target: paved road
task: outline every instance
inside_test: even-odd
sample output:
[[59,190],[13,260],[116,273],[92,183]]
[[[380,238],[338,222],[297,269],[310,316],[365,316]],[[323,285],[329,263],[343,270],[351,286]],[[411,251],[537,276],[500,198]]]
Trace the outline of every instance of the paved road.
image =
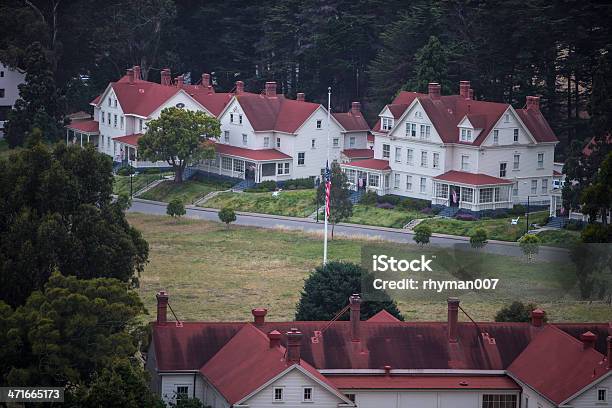
[[[313,232],[323,232],[323,222],[318,223],[310,219],[237,212],[236,224],[266,228],[283,228]],[[377,238],[386,241],[404,243],[413,243],[413,233],[404,230],[380,227],[375,227],[344,223],[336,226],[333,234],[350,237],[362,237]],[[139,199],[134,199],[129,211],[157,215],[166,215],[166,203]],[[483,250],[490,253],[521,257],[524,256],[516,243],[490,240]],[[469,242],[468,238],[438,234],[434,234],[431,239],[431,244],[442,247],[467,246]],[[217,210],[186,206],[186,213],[187,217],[219,222]],[[537,259],[546,260],[560,260],[564,261],[569,259],[566,250],[550,247],[541,247]]]

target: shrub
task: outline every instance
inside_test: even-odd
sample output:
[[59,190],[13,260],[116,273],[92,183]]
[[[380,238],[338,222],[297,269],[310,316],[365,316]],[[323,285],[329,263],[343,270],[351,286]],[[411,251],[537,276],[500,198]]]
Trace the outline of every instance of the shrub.
[[527,257],[530,262],[539,251],[539,246],[541,242],[540,238],[534,234],[526,234],[519,239],[519,244],[523,252]]
[[[534,304],[524,304],[519,301],[514,301],[511,305],[506,306],[499,310],[495,317],[495,322],[529,322],[531,319],[531,312],[538,307]],[[544,319],[546,320],[546,316]]]
[[476,228],[470,235],[470,245],[474,248],[480,248],[484,247],[487,243],[488,238],[487,231],[483,228]]
[[378,198],[377,202],[380,203],[388,203],[393,205],[394,206],[398,205],[400,201],[400,197],[395,195],[388,194],[383,196],[378,196]]
[[385,209],[393,209],[396,207],[392,204],[387,202],[382,202],[384,203],[380,203],[376,204],[377,209],[378,208]]
[[466,213],[458,213],[457,215],[456,213],[455,219],[462,221],[477,221],[478,219],[475,215]]
[[235,221],[236,221],[236,216],[235,212],[232,208],[228,207],[225,207],[219,211],[218,216],[221,222],[225,223],[228,228],[229,228],[229,224]]
[[429,243],[430,242],[430,238],[432,234],[431,228],[427,225],[419,224],[414,230],[414,234],[413,238],[416,243],[420,245],[424,245]]
[[436,205],[431,207],[430,206],[432,215],[437,215],[442,211],[443,207],[443,206]]
[[272,191],[276,190],[277,186],[276,182],[271,180],[267,181],[265,181],[260,183],[257,187],[262,190],[265,191]]
[[124,166],[118,169],[117,171],[117,175],[124,176],[128,176],[131,174],[135,174],[135,170],[134,167],[127,165],[129,166]]
[[168,204],[166,213],[172,217],[180,217],[184,215],[185,215],[186,211],[184,206],[181,200],[177,199],[172,199]]
[[582,242],[587,243],[601,243],[612,242],[612,227],[600,224],[588,224],[584,229],[581,234]]
[[575,231],[579,231],[583,229],[584,227],[584,223],[582,222],[583,221],[570,219],[566,224],[564,228],[568,230]]
[[524,215],[526,212],[526,208],[524,205],[520,204],[517,204],[513,206],[513,208],[507,212],[511,215]]
[[307,189],[314,188],[314,178],[300,178],[298,179],[294,179],[286,181],[283,184],[283,188],[291,190],[300,189]]
[[368,191],[363,194],[363,195],[360,200],[360,204],[368,205],[372,205],[376,204],[377,200],[377,196],[378,197],[376,193],[372,191]]
[[426,200],[411,198],[402,198],[398,204],[399,207],[403,209],[410,210],[414,210],[419,211],[425,208],[430,207],[430,202]]
[[422,209],[421,208],[420,212],[427,215],[432,214],[434,210],[430,207],[426,207]]

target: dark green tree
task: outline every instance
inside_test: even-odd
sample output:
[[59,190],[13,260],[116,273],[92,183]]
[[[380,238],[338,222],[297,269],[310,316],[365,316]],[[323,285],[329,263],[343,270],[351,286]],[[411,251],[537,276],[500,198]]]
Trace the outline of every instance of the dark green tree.
[[218,216],[220,221],[226,224],[227,228],[228,228],[231,223],[236,221],[236,216],[235,212],[232,208],[228,207],[224,207],[219,211]]
[[495,320],[497,322],[529,322],[531,319],[531,312],[537,308],[536,304],[528,303],[530,304],[525,304],[519,301],[514,301],[509,305],[505,306],[496,313]]
[[426,44],[418,50],[415,56],[415,61],[414,76],[404,87],[405,90],[427,93],[429,83],[434,82],[440,83],[443,94],[449,94],[454,90],[448,78],[448,51],[436,36],[431,36]]
[[[353,263],[332,261],[325,265],[317,267],[306,280],[296,312],[295,319],[301,321],[323,321],[331,319],[348,304],[349,295],[362,292],[362,279],[367,279],[361,266]],[[396,303],[383,293],[383,301],[364,301],[361,306],[361,319],[368,319],[380,311],[385,310],[397,318],[403,320]],[[350,315],[344,314],[341,319],[347,321]]]
[[488,236],[487,231],[483,228],[476,228],[470,236],[470,244],[472,247],[477,249],[482,248],[487,244]]
[[180,199],[177,198],[172,200],[168,203],[166,212],[168,216],[180,218],[181,216],[185,215],[186,212],[185,207],[183,203]]
[[[334,228],[336,224],[349,218],[352,214],[352,203],[350,199],[350,191],[348,185],[348,179],[337,163],[332,163],[331,174],[330,208],[330,214],[328,220],[332,225],[331,236],[333,240],[334,234]],[[318,202],[325,203],[325,183],[321,182],[317,190]]]
[[413,239],[416,243],[420,245],[424,245],[429,244],[432,233],[431,229],[429,226],[420,224],[421,225],[417,225],[414,229],[414,234]]

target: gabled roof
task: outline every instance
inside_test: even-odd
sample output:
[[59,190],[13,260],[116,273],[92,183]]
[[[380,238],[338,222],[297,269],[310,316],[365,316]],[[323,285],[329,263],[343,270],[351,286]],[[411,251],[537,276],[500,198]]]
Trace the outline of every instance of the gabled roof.
[[92,120],[84,120],[82,121],[76,121],[66,125],[66,128],[70,129],[84,133],[88,133],[93,134],[99,133],[99,122]]
[[256,161],[279,160],[292,159],[292,157],[275,149],[249,149],[225,144],[219,143],[215,143],[215,149],[219,154],[234,156]]
[[113,141],[126,144],[132,146],[137,147],[138,145],[138,140],[144,135],[142,134],[132,134],[123,136],[113,138]]
[[369,159],[354,161],[347,163],[343,163],[342,166],[347,166],[356,167],[375,170],[384,171],[391,170],[388,160],[377,159]]
[[499,178],[484,174],[476,173],[472,173],[461,171],[451,170],[433,178],[439,180],[458,183],[464,184],[475,185],[494,185],[513,184],[513,181],[508,180]]
[[332,113],[332,115],[340,124],[347,132],[362,131],[369,131],[370,127],[361,113],[362,112],[356,112],[350,111],[345,113]]
[[95,97],[90,103],[90,105],[98,105],[99,101],[100,101],[101,95],[99,95]]
[[342,150],[342,154],[351,159],[360,158],[372,158],[374,157],[374,153],[373,149],[367,148],[363,149],[346,149]]
[[384,309],[383,309],[377,313],[373,316],[368,319],[369,322],[381,322],[386,323],[393,322],[397,322],[401,321]]
[[515,378],[528,385],[556,404],[560,404],[594,381],[611,372],[606,367],[604,356],[593,348],[584,349],[582,342],[552,325],[546,325],[536,337],[530,343],[521,354],[510,366],[508,370]]
[[303,124],[321,105],[314,103],[303,101],[299,101],[286,98],[282,95],[278,95],[270,97],[261,94],[245,93],[234,96],[242,108],[250,123],[255,131],[276,131],[288,133],[295,133]]

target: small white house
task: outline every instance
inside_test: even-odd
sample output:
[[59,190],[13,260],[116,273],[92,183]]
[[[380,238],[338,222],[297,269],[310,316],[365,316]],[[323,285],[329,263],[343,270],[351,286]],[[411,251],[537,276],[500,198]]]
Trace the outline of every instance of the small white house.
[[18,86],[25,82],[25,73],[17,69],[11,68],[0,62],[0,137],[2,137],[4,133],[4,123],[7,119],[8,112],[12,109],[16,100],[20,98]]

